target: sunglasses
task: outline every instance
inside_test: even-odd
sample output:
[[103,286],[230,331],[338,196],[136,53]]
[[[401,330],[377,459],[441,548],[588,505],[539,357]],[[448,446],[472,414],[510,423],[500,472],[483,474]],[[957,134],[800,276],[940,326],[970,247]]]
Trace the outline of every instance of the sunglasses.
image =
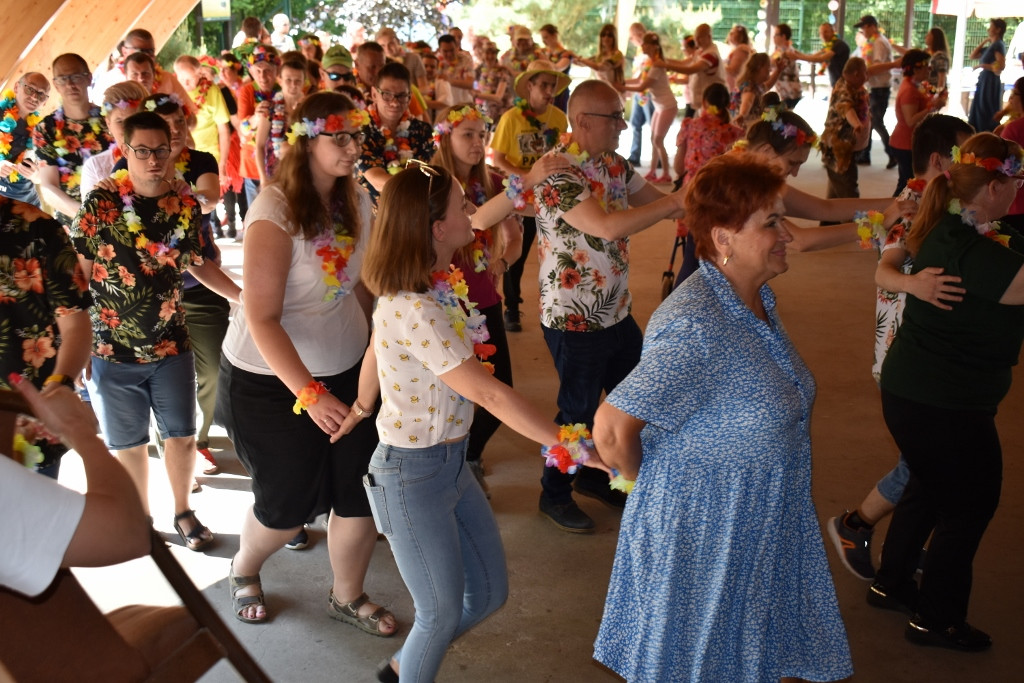
[[414,166],[419,169],[422,174],[428,177],[428,188],[427,192],[428,198],[431,193],[433,178],[440,177],[440,173],[429,165],[416,159],[409,159],[406,165],[406,169],[412,168]]
[[349,82],[355,82],[355,77],[353,74],[349,73],[344,74],[332,72],[327,72],[327,76],[330,81],[335,82],[339,80]]

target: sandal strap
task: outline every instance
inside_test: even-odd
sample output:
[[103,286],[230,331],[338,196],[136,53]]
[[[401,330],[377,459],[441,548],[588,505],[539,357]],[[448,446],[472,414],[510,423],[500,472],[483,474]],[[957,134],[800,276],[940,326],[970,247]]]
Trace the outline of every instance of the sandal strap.
[[233,597],[233,600],[235,604],[236,611],[241,611],[241,609],[253,604],[263,604],[264,600],[264,596],[261,592],[260,594],[251,596]]
[[330,600],[335,608],[339,611],[349,616],[359,618],[358,609],[369,600],[368,594],[364,593],[354,600],[348,603],[341,603],[331,591]]

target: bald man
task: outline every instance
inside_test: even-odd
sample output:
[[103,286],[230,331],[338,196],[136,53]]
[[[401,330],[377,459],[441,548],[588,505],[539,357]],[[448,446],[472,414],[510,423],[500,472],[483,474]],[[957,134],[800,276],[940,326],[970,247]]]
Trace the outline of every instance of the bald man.
[[[631,371],[641,356],[642,334],[631,314],[631,297],[628,285],[629,261],[629,236],[663,219],[682,216],[682,192],[666,195],[645,180],[617,151],[619,135],[627,126],[619,93],[603,81],[589,79],[575,88],[567,104],[571,136],[548,154],[568,154],[573,163],[566,171],[559,171],[534,188],[538,234],[539,276],[543,333],[560,379],[557,424],[583,423],[590,427],[603,391],[609,392]],[[563,474],[555,468],[544,467],[540,508],[561,530],[574,533],[593,533],[594,523],[572,500],[572,490],[621,510],[626,496],[610,489],[607,475],[599,470],[581,467],[576,475]],[[575,145],[584,154],[567,152]]]
[[38,111],[49,99],[50,83],[42,73],[31,72],[24,75],[18,80],[13,89],[14,95],[13,102],[9,102],[9,97],[4,99],[4,111],[0,113],[0,118],[10,114],[15,121],[13,130],[4,130],[11,138],[7,151],[0,150],[0,195],[32,204],[39,207],[40,200],[31,179],[35,175],[36,167],[34,160],[27,158],[27,152],[31,142],[32,129],[40,119]]

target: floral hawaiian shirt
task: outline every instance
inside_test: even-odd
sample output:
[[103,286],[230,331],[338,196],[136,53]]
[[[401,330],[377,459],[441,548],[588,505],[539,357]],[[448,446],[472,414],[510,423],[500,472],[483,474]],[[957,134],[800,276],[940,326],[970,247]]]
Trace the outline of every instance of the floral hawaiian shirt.
[[[69,196],[77,200],[81,199],[80,187],[81,169],[85,159],[96,153],[104,151],[114,143],[99,108],[94,106],[90,110],[89,119],[79,120],[65,117],[63,108],[59,108],[40,122],[33,131],[33,141],[36,148],[36,156],[42,163],[58,166],[60,187]],[[54,215],[64,226],[70,226],[72,218],[59,212]]]
[[[93,354],[108,361],[148,363],[191,349],[181,298],[183,288],[182,273],[189,265],[201,265],[198,204],[190,192],[182,195],[171,192],[159,197],[145,197],[130,194],[130,210],[122,195],[97,188],[88,195],[72,226],[71,237],[77,251],[93,262],[90,286],[95,300],[90,310],[93,328]],[[138,224],[133,225],[132,215],[138,217]]]
[[411,158],[424,162],[429,162],[435,151],[433,140],[433,130],[429,124],[405,115],[394,131],[379,126],[375,110],[370,107],[371,122],[362,129],[366,136],[358,165],[360,172],[360,182],[368,191],[375,206],[380,193],[361,175],[371,168],[385,168],[390,174],[396,174],[405,168],[406,163]]
[[[581,162],[578,157],[567,170],[552,175],[534,189],[534,203],[537,215],[541,321],[544,326],[561,331],[597,331],[614,325],[630,314],[631,296],[628,288],[629,238],[609,241],[582,232],[565,221],[564,214],[589,197],[595,197],[607,212],[628,209],[628,193],[640,190],[645,182],[620,155],[608,153]],[[551,153],[567,153],[566,145],[558,144]]]
[[13,372],[21,374],[38,386],[53,372],[60,340],[55,321],[64,316],[86,310],[92,301],[86,281],[75,251],[68,239],[64,229],[56,220],[32,205],[0,197],[0,387],[7,388],[6,378]]

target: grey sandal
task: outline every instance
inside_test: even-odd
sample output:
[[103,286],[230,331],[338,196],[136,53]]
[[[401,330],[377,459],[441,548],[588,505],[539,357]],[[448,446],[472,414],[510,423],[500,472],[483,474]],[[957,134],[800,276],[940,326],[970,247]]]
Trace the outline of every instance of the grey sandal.
[[395,631],[386,634],[380,630],[380,623],[382,618],[388,615],[394,616],[390,611],[381,606],[371,614],[364,616],[359,616],[358,611],[360,607],[369,601],[369,597],[364,593],[352,602],[346,603],[340,603],[331,591],[329,597],[329,602],[327,610],[330,617],[339,621],[352,625],[369,634],[381,637],[392,637],[397,631],[397,621]]
[[[260,575],[248,576],[241,576],[233,574],[233,561],[229,573],[229,587],[232,603],[232,608],[237,619],[246,623],[261,623],[266,621],[268,617],[266,615],[262,618],[254,618],[244,617],[241,613],[245,608],[251,605],[264,605],[264,595],[262,591]],[[259,583],[261,590],[257,595],[245,596],[237,596],[238,591],[242,588]]]

